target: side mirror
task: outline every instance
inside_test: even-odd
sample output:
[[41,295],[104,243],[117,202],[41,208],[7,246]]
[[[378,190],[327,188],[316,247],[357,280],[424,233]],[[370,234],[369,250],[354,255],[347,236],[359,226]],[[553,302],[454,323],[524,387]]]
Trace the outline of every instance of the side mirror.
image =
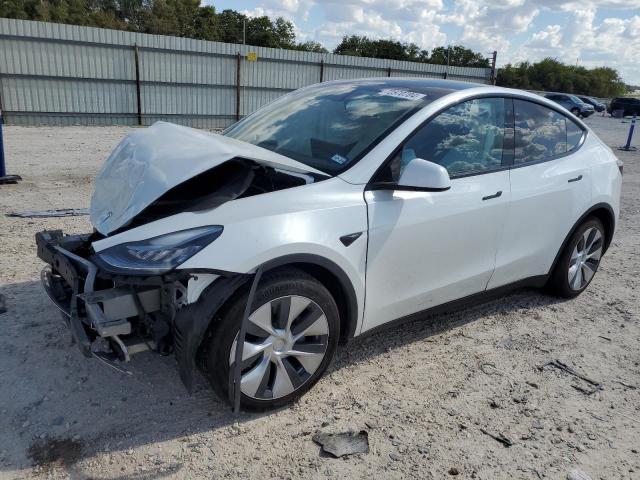
[[444,191],[450,189],[451,185],[451,181],[448,173],[446,169],[440,165],[420,158],[413,158],[403,167],[398,183],[398,190],[405,189],[423,191]]

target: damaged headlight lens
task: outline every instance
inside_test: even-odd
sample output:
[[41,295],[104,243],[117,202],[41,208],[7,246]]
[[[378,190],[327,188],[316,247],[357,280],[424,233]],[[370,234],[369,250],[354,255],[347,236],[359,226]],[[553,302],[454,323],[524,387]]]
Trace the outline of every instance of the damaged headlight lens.
[[114,270],[120,271],[131,274],[150,273],[154,274],[165,272],[183,263],[219,237],[223,230],[222,225],[201,227],[179,231],[144,240],[116,245],[98,253],[99,258]]

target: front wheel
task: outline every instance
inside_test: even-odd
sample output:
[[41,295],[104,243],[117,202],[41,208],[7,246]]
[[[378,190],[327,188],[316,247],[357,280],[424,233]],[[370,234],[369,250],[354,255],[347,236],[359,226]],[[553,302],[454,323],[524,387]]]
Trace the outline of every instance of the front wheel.
[[575,114],[574,115],[579,117],[580,115],[580,110],[576,107],[575,107],[571,109],[571,113]]
[[552,292],[566,298],[572,298],[583,292],[592,280],[598,268],[603,253],[605,237],[603,224],[596,218],[590,217],[576,230],[563,250],[550,280],[549,286]]
[[[336,350],[340,328],[338,309],[332,296],[322,284],[301,270],[293,268],[264,274],[257,290],[254,303],[257,307],[250,313],[244,346],[241,379],[241,406],[253,410],[264,410],[285,405],[298,399],[316,383],[328,367]],[[238,333],[248,295],[246,291],[232,300],[216,323],[206,345],[205,364],[205,373],[217,394],[228,401],[229,389],[229,376],[233,371]]]

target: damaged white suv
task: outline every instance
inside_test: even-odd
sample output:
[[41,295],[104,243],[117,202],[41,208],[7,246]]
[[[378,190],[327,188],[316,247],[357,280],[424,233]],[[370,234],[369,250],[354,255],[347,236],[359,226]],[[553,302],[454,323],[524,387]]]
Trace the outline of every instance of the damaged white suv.
[[586,289],[612,239],[619,210],[622,164],[586,125],[554,102],[522,91],[440,80],[385,78],[328,82],[301,89],[280,98],[217,135],[163,122],[129,134],[111,154],[97,178],[90,210],[94,233],[64,236],[60,230],[37,233],[38,256],[48,263],[41,278],[50,297],[62,311],[82,352],[121,370],[132,354],[150,349],[162,354],[175,354],[181,378],[190,389],[198,365],[219,395],[247,408],[262,409],[286,404],[306,392],[329,366],[338,343],[398,319],[413,319],[516,286],[550,286],[557,294],[571,298]]

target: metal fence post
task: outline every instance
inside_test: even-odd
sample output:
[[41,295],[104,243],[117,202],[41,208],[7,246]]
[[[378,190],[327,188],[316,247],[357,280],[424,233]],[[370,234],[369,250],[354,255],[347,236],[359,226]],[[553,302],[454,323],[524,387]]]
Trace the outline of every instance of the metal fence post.
[[3,136],[3,131],[2,126],[3,122],[1,110],[0,111],[0,178],[4,178],[6,175],[5,157],[4,153]]
[[134,44],[135,73],[136,85],[136,90],[137,112],[137,117],[138,125],[141,126],[142,124],[142,117],[141,96],[140,81],[139,58],[139,53],[137,44]]
[[493,51],[492,57],[491,70],[491,81],[492,85],[496,85],[496,83],[497,78],[496,71],[497,51]]
[[320,83],[324,82],[323,81],[324,73],[324,59],[321,59],[320,64]]

